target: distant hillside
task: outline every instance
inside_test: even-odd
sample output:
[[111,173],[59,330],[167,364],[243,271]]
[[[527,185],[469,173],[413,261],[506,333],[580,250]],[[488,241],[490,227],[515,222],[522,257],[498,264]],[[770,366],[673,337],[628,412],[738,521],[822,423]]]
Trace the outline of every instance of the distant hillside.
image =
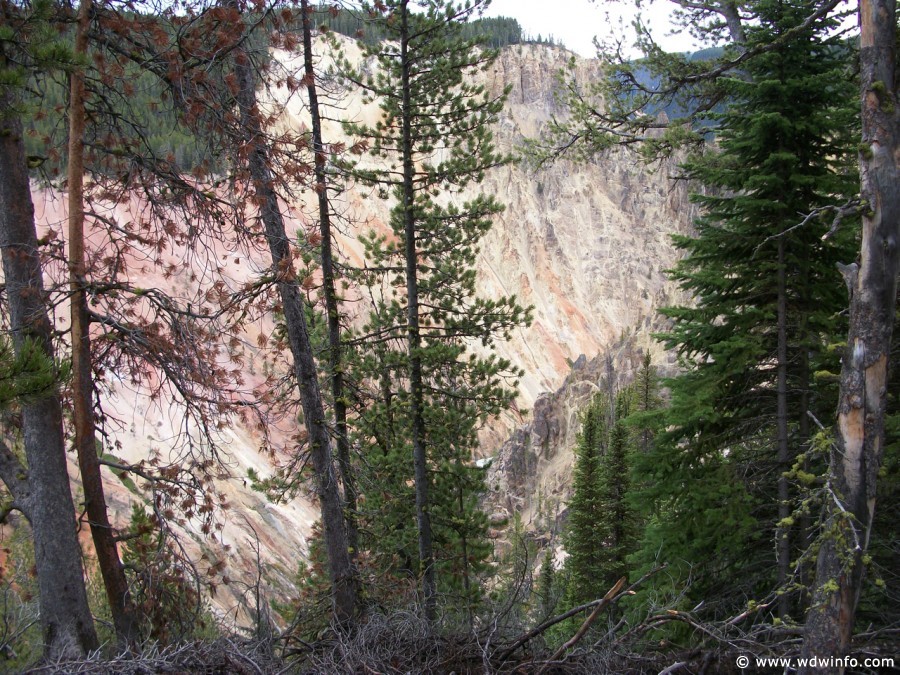
[[[506,17],[491,17],[478,19],[463,26],[463,34],[468,38],[479,38],[486,46],[497,48],[519,44],[544,44],[555,45],[559,44],[550,36],[545,38],[539,35],[535,38],[524,33],[516,18]],[[326,26],[331,30],[349,37],[359,39],[371,44],[383,39],[383,35],[368,22],[362,12],[349,9],[344,9],[336,13],[332,11],[328,5],[320,5],[314,14],[314,24],[320,26]]]
[[[128,134],[158,157],[172,163],[186,173],[204,161],[209,162],[208,169],[215,171],[218,167],[208,151],[180,122],[169,106],[159,104],[162,93],[151,75],[136,73],[131,94],[128,100],[111,101],[112,105],[130,109],[126,118],[138,122],[137,127]],[[64,166],[66,137],[65,110],[67,98],[65,74],[44,73],[42,79],[32,83],[30,104],[34,112],[26,122],[26,147],[36,174],[51,180],[60,176]],[[479,40],[488,47],[497,48],[521,44],[556,44],[552,38],[532,37],[525,34],[517,20],[509,17],[490,17],[476,20],[462,27],[466,37]],[[368,43],[378,42],[382,37],[370,24],[360,12],[346,9],[334,13],[328,5],[320,5],[314,13],[314,25]],[[266,31],[258,31],[256,48],[269,47],[262,44]],[[88,109],[97,103],[88,95]],[[88,139],[89,152],[92,139]]]

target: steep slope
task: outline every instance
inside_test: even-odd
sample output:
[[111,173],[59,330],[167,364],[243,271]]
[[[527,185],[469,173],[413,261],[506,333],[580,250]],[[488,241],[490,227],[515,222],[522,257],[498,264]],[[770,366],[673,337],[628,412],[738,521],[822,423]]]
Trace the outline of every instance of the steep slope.
[[[671,301],[674,289],[663,273],[678,256],[669,236],[690,228],[691,210],[685,186],[671,181],[672,163],[647,168],[634,153],[622,147],[591,163],[576,164],[565,159],[534,170],[522,162],[491,171],[482,184],[459,196],[462,201],[479,190],[497,197],[506,207],[483,242],[477,265],[483,295],[514,294],[535,308],[535,323],[500,348],[502,354],[527,373],[521,384],[521,408],[529,408],[540,392],[558,387],[579,354],[593,355],[617,338],[623,330],[646,326],[660,304]],[[492,68],[483,75],[488,91],[498,94],[510,86],[508,101],[494,136],[499,148],[515,155],[521,154],[525,139],[537,137],[550,119],[564,113],[557,100],[559,71],[566,68],[573,54],[559,48],[542,45],[516,45],[504,49]],[[352,239],[370,226],[384,231],[390,203],[376,198],[369,192],[351,191],[344,196],[346,213],[352,225],[343,246],[350,262],[361,262],[362,252]],[[326,117],[353,117],[371,122],[377,119],[377,106],[363,104],[356,93],[342,89],[326,110]],[[274,89],[274,95],[286,101],[283,125],[304,128],[307,120],[302,100],[290,97],[284,86]],[[574,72],[582,82],[600,76],[597,62],[575,57]],[[351,61],[361,58],[355,44],[345,39],[340,43]],[[331,123],[325,130],[327,137],[340,141],[346,140],[338,124]],[[300,65],[288,54],[276,53],[289,72]]]
[[[519,514],[525,529],[543,538],[556,531],[565,516],[567,504],[572,495],[571,477],[577,436],[581,429],[581,415],[595,394],[609,386],[608,381],[616,389],[629,385],[641,369],[645,352],[649,352],[659,376],[675,374],[674,355],[664,353],[646,330],[624,336],[591,359],[580,356],[558,389],[540,394],[533,406],[531,418],[516,428],[503,443],[492,458],[488,471],[489,490],[486,501],[496,523],[505,523],[513,513]],[[656,328],[662,327],[660,322],[650,322]]]
[[[652,174],[627,150],[617,150],[587,165],[561,161],[535,171],[516,164],[489,173],[481,189],[496,195],[507,207],[483,242],[478,259],[478,277],[483,295],[514,294],[535,308],[535,324],[518,332],[498,350],[524,372],[517,409],[484,431],[481,455],[493,455],[514,429],[518,429],[502,451],[492,480],[500,491],[508,491],[507,509],[530,512],[538,488],[562,494],[575,431],[574,412],[580,400],[576,395],[554,399],[541,395],[567,382],[571,390],[590,389],[599,371],[592,365],[571,369],[605,350],[626,333],[642,333],[655,323],[655,308],[676,298],[663,272],[677,259],[668,235],[688,230],[691,212],[683,185],[672,187],[665,164]],[[188,549],[195,556],[203,550],[226,561],[225,574],[235,581],[212,598],[220,614],[243,625],[250,619],[245,593],[256,582],[258,554],[265,593],[283,598],[292,594],[291,577],[303,556],[318,510],[305,495],[275,506],[250,490],[245,479],[250,468],[264,476],[272,471],[272,458],[260,455],[258,433],[233,422],[220,432],[226,468],[216,485],[231,506],[221,517],[223,528],[210,536],[202,535],[196,523],[186,522],[179,529],[190,537]],[[572,56],[566,51],[548,46],[524,45],[506,48],[484,81],[493,92],[511,86],[510,100],[495,134],[499,145],[513,153],[527,136],[535,136],[552,116],[561,113],[555,98],[556,74]],[[103,402],[121,422],[115,433],[124,460],[137,461],[155,451],[165,456],[181,428],[178,409],[151,404],[126,386],[113,386]],[[346,221],[339,248],[347,263],[363,263],[359,234],[374,228],[385,232],[389,205],[366,190],[352,189],[343,195],[341,209]],[[132,504],[147,497],[109,473],[111,515],[120,526],[127,520]],[[372,117],[377,111],[352,92],[333,87],[330,115]],[[274,102],[284,104],[283,125],[305,126],[304,105],[275,80],[269,90]],[[64,216],[59,200],[48,191],[39,197],[42,226],[57,229]],[[146,286],[199,283],[190,269],[182,269],[174,281],[135,271],[135,283]],[[238,283],[254,278],[261,268],[250,259],[230,261],[229,273]],[[307,193],[290,206],[298,227],[311,222],[314,200]],[[111,206],[109,217],[125,222],[141,204]],[[596,63],[576,58],[575,69],[581,79],[597,76]],[[286,73],[297,73],[300,64],[290,55],[275,52]],[[248,327],[247,344],[255,344],[258,331],[270,331],[271,323]],[[343,138],[338,125],[332,122],[325,131],[333,141]],[[360,58],[354,44],[346,39],[343,47],[350,58]],[[530,427],[520,426],[528,421],[532,405],[536,411]],[[365,303],[355,303],[351,311],[362,314]]]

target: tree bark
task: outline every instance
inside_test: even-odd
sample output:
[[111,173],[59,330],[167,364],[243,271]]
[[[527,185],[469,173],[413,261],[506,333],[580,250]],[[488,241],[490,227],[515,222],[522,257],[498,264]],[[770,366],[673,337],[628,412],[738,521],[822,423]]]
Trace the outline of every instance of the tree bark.
[[[777,372],[776,393],[777,467],[778,474],[777,487],[779,525],[776,529],[776,548],[778,583],[779,589],[785,590],[790,573],[790,527],[784,524],[791,514],[788,478],[784,475],[791,467],[791,457],[788,434],[788,381],[787,316],[787,297],[785,259],[785,238],[781,236],[778,240],[777,305]],[[778,616],[783,619],[789,614],[789,595],[782,593],[778,599],[777,608]]]
[[301,0],[301,8],[304,46],[304,67],[311,119],[313,146],[315,155],[314,170],[318,203],[321,245],[322,283],[327,315],[329,342],[329,367],[335,419],[335,429],[338,463],[341,473],[344,494],[347,540],[352,560],[358,553],[357,492],[351,459],[347,420],[347,406],[344,389],[340,317],[336,290],[327,177],[326,168],[327,159],[323,141],[312,51],[310,12],[308,0]]
[[[807,616],[803,656],[844,657],[850,648],[855,613],[863,578],[863,556],[867,548],[876,502],[876,479],[882,461],[889,357],[896,304],[897,275],[900,268],[900,177],[897,172],[899,111],[896,90],[895,54],[896,0],[860,0],[859,7],[863,145],[860,155],[861,195],[864,206],[859,273],[852,289],[848,346],[843,362],[837,424],[828,477],[829,526],[819,552],[811,610]],[[841,668],[831,668],[825,672],[842,672]]]
[[[30,491],[26,515],[30,514],[33,538],[45,659],[80,658],[99,646],[86,596],[80,548],[76,532],[75,509],[69,485],[59,396],[54,393],[22,405],[22,425]],[[21,122],[12,111],[16,102],[9,88],[0,88],[0,240],[13,345],[18,352],[27,339],[33,339],[52,359],[51,328],[47,313]],[[0,69],[7,65],[0,56]]]
[[420,569],[425,617],[432,622],[436,616],[436,584],[433,555],[433,536],[430,518],[429,483],[425,430],[420,328],[419,323],[416,226],[414,177],[414,163],[412,154],[411,66],[408,53],[409,39],[408,19],[410,10],[406,1],[400,3],[401,21],[401,44],[402,147],[403,169],[402,204],[405,228],[405,257],[407,296],[407,327],[409,364],[410,408],[414,466],[414,476]]
[[283,307],[286,328],[294,364],[294,370],[309,438],[310,454],[316,478],[316,487],[320,503],[323,533],[332,585],[332,603],[335,619],[340,624],[347,624],[353,618],[358,596],[358,585],[348,551],[341,497],[333,465],[330,437],[326,422],[315,362],[298,282],[293,266],[290,245],[268,162],[268,144],[260,122],[256,96],[256,77],[246,52],[239,48],[234,53],[234,66],[238,89],[237,100],[241,117],[241,129],[248,152],[249,173],[256,196]]
[[[98,562],[119,646],[125,647],[136,638],[137,624],[133,606],[130,600],[125,572],[120,559],[113,530],[109,520],[97,450],[96,429],[92,403],[94,388],[92,369],[89,311],[85,292],[86,280],[84,242],[84,206],[83,199],[85,103],[84,71],[75,67],[70,77],[68,164],[68,192],[70,303],[72,354],[72,395],[75,442],[85,499],[85,505]],[[75,39],[76,58],[87,55],[87,40],[92,0],[81,0]]]
[[[10,511],[16,510],[20,511],[30,523],[31,519],[31,499],[27,468],[22,463],[10,447],[6,443],[0,434],[0,478],[11,495],[13,500],[11,504],[7,505],[0,519],[1,524]],[[2,429],[1,433],[5,433],[7,429]],[[5,418],[0,423],[6,424]]]

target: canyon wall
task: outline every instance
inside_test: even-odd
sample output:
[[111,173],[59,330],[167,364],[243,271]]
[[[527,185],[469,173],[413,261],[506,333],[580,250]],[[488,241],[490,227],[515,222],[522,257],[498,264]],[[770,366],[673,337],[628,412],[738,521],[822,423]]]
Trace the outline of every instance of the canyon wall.
[[[533,518],[538,491],[564,501],[577,423],[577,411],[602,374],[600,354],[616,349],[623,371],[636,368],[643,348],[665,360],[647,335],[661,325],[655,313],[657,307],[682,300],[664,273],[678,258],[669,235],[689,231],[692,212],[685,187],[670,180],[673,164],[647,168],[631,150],[616,149],[586,164],[562,160],[538,169],[516,163],[490,172],[481,186],[474,186],[459,199],[480,190],[494,195],[507,206],[481,244],[477,262],[479,285],[483,296],[516,295],[523,304],[534,306],[534,323],[498,346],[499,353],[524,371],[516,407],[483,431],[480,456],[496,456],[491,473],[492,504]],[[274,505],[248,487],[249,468],[264,477],[272,472],[272,458],[259,453],[259,434],[233,421],[220,432],[224,464],[216,486],[231,507],[221,514],[222,529],[206,537],[192,521],[178,525],[193,555],[203,552],[224,560],[232,583],[219,589],[212,601],[220,615],[243,625],[250,620],[247,592],[256,582],[258,556],[265,593],[283,600],[293,593],[292,578],[305,554],[318,509],[307,495]],[[511,85],[509,101],[495,132],[499,148],[518,153],[525,138],[536,136],[553,116],[564,114],[555,96],[559,85],[555,74],[574,56],[558,47],[521,45],[505,48],[492,69],[483,74],[488,89],[497,92]],[[135,462],[155,451],[164,456],[180,428],[179,409],[149,402],[143,393],[113,381],[104,395],[104,404],[120,422],[114,429],[122,460]],[[337,205],[344,216],[338,248],[347,262],[360,265],[364,257],[359,235],[373,228],[385,232],[390,204],[357,187],[345,193]],[[146,500],[148,495],[111,472],[107,474],[112,517],[120,526],[126,522],[133,502]],[[329,114],[376,120],[377,108],[331,82]],[[270,101],[284,106],[280,124],[300,129],[307,124],[301,96],[292,98],[277,81],[270,83]],[[35,190],[41,227],[59,230],[65,215],[58,194]],[[314,224],[314,195],[301,193],[290,207],[297,229]],[[229,261],[229,273],[238,282],[254,279],[262,264],[246,258]],[[197,284],[191,269],[184,268],[171,279],[133,279],[139,285]],[[574,70],[583,81],[599,76],[597,63],[575,57]],[[287,72],[299,70],[301,60],[277,51],[275,57]],[[111,217],[127,219],[140,204],[111,205]],[[272,325],[248,326],[247,344]],[[332,141],[343,137],[338,124],[328,123],[326,133]],[[354,43],[344,40],[344,49],[351,58],[360,58]],[[364,313],[359,302],[351,312]],[[250,369],[262,366],[251,360]]]

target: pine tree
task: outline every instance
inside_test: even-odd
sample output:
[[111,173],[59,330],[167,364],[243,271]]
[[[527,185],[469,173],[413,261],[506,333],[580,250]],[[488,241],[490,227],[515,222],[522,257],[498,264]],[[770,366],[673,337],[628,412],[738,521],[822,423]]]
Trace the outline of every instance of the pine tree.
[[637,515],[631,503],[631,455],[634,451],[635,437],[627,423],[635,393],[633,384],[614,396],[610,393],[597,394],[584,413],[583,425],[576,450],[576,461],[573,473],[573,494],[568,506],[568,521],[564,541],[568,557],[564,565],[568,574],[567,603],[573,606],[596,599],[628,572],[628,557],[634,552],[638,533]]
[[603,518],[602,507],[600,467],[602,455],[606,452],[608,438],[607,411],[609,407],[608,395],[597,394],[585,411],[576,449],[572,481],[572,497],[568,505],[568,517],[564,540],[565,549],[568,555],[564,563],[570,579],[567,588],[567,603],[572,606],[594,599],[605,575],[602,564],[602,551],[606,544],[606,532],[596,526]]
[[[46,361],[53,362],[53,329],[49,319],[28,171],[21,117],[24,85],[30,70],[71,64],[72,52],[59,40],[52,22],[53,8],[50,3],[40,2],[29,5],[4,4],[0,9],[3,20],[0,29],[0,238],[8,325],[16,355],[23,359],[36,345]],[[29,398],[21,404],[21,425],[25,455],[24,465],[5,443],[0,443],[0,476],[31,525],[35,556],[34,569],[38,584],[45,659],[79,658],[98,647],[98,640],[87,600],[80,549],[75,528],[75,511],[67,471],[61,400],[58,392],[50,390],[43,396]]]
[[304,60],[304,71],[311,122],[311,132],[314,155],[314,169],[318,206],[319,228],[321,239],[319,256],[322,270],[322,292],[327,320],[329,349],[328,353],[330,388],[334,413],[337,457],[343,489],[348,545],[351,559],[355,558],[358,551],[357,506],[357,488],[352,464],[348,429],[346,388],[344,380],[344,362],[339,298],[336,286],[337,271],[333,251],[333,238],[330,195],[334,190],[327,172],[327,156],[323,137],[316,79],[317,75],[313,63],[311,8],[307,0],[301,0],[300,5]]
[[538,597],[537,616],[538,623],[552,616],[557,606],[559,598],[559,582],[557,578],[555,563],[555,551],[551,544],[544,553],[539,574],[536,592]]
[[634,390],[630,388],[618,396],[616,413],[617,417],[609,434],[608,446],[599,463],[598,470],[599,493],[598,503],[601,519],[595,524],[599,534],[604,537],[604,545],[599,553],[598,560],[603,575],[600,579],[601,588],[610,588],[621,576],[628,576],[629,568],[627,559],[635,550],[638,532],[637,516],[631,504],[631,457],[634,441],[624,419],[629,413],[628,398],[632,396]]
[[[256,97],[257,80],[249,56],[241,46],[234,51],[234,73],[237,84],[235,102],[240,112],[240,124],[236,134],[249,149],[246,164],[249,181],[259,207],[259,218],[262,222],[281,301],[286,335],[293,361],[293,376],[301,401],[305,424],[309,438],[309,453],[314,472],[331,583],[332,605],[335,621],[345,626],[353,620],[359,600],[359,585],[348,547],[342,498],[336,480],[330,433],[327,427],[307,314],[307,306],[301,294],[300,282],[293,270],[293,256],[286,230],[285,220],[275,187],[271,161],[272,148],[266,137],[263,119]],[[230,7],[233,20],[244,21],[233,2]]]
[[[695,306],[665,309],[675,324],[662,341],[678,353],[686,373],[669,382],[673,404],[654,450],[639,461],[646,477],[642,501],[652,505],[653,520],[646,533],[642,557],[648,566],[660,551],[665,559],[704,565],[692,575],[695,596],[742,602],[740,590],[749,597],[788,581],[792,549],[786,527],[777,531],[779,579],[771,579],[770,541],[776,536],[776,522],[788,523],[791,506],[786,472],[809,439],[808,412],[826,413],[833,404],[826,392],[816,386],[812,375],[828,357],[824,346],[842,329],[839,314],[847,299],[835,264],[851,258],[852,228],[847,227],[835,238],[824,237],[828,224],[813,218],[799,226],[804,216],[852,193],[849,152],[853,127],[852,84],[844,45],[825,35],[832,22],[821,20],[784,43],[749,60],[745,75],[719,81],[732,103],[718,118],[718,147],[685,165],[686,173],[710,189],[693,198],[703,209],[695,237],[675,238],[687,255],[671,276],[698,299]],[[765,0],[754,4],[761,23],[746,27],[747,47],[768,44],[804,21],[808,7],[799,3]]]
[[[136,641],[138,634],[138,618],[130,597],[127,580],[108,512],[99,459],[95,415],[93,404],[95,385],[92,370],[91,341],[85,254],[84,146],[86,122],[86,103],[85,70],[83,66],[72,70],[70,75],[68,161],[67,169],[70,303],[72,346],[72,376],[71,397],[75,445],[85,499],[85,509],[118,643],[122,648]],[[74,45],[76,58],[83,62],[87,60],[92,0],[82,0],[78,10]]]
[[[479,425],[510,403],[512,392],[508,386],[509,364],[492,356],[478,357],[468,351],[466,342],[478,340],[485,346],[527,320],[527,313],[511,298],[488,300],[477,297],[473,265],[479,239],[486,233],[501,207],[492,197],[481,195],[461,204],[457,194],[471,183],[479,183],[487,169],[509,160],[495,150],[490,131],[506,96],[491,97],[474,76],[497,56],[461,34],[463,25],[488,3],[479,1],[462,5],[436,0],[413,4],[405,0],[394,0],[366,8],[379,32],[388,40],[367,50],[378,62],[377,74],[363,75],[344,64],[344,74],[380,103],[384,118],[375,126],[347,124],[348,133],[368,141],[373,157],[388,160],[388,170],[353,167],[354,175],[394,201],[391,217],[392,238],[369,238],[368,254],[379,276],[371,276],[365,283],[381,291],[366,327],[368,353],[359,357],[360,376],[371,384],[373,403],[360,413],[360,428],[371,433],[373,462],[365,497],[370,510],[386,496],[393,506],[412,490],[415,496],[416,573],[420,576],[426,616],[435,616],[438,567],[455,573],[442,575],[442,588],[472,600],[472,580],[489,549],[485,546],[486,520],[477,505],[477,495],[484,489],[482,472],[470,464]],[[409,520],[392,518],[392,530],[370,544],[383,555],[411,556]],[[464,588],[453,589],[457,578]]]
[[660,387],[656,368],[652,363],[651,355],[648,350],[644,356],[641,367],[632,386],[634,392],[633,411],[628,420],[636,435],[636,450],[643,454],[649,453],[653,445],[657,426],[663,401],[659,391]]

